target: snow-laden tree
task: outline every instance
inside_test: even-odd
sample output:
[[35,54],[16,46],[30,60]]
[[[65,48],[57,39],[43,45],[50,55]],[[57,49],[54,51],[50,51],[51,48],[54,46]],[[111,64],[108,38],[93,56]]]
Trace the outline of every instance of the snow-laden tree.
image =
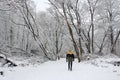
[[[78,0],[71,1],[73,0],[49,0],[49,1],[54,8],[58,13],[66,23],[66,27],[68,27],[68,30],[71,37],[72,43],[73,41],[74,50],[75,50],[79,60],[80,62],[80,58],[81,53],[83,53],[82,51],[90,53],[99,52],[99,54],[105,53],[109,53],[109,51],[110,50],[111,53],[115,53],[114,52],[116,48],[116,43],[118,42],[120,33],[119,28],[119,11],[119,1],[109,0],[103,1],[105,0],[86,0],[82,1]],[[110,46],[108,45],[111,44]],[[106,49],[110,49],[108,50]],[[110,47],[107,47],[108,46]]]
[[38,50],[41,51],[37,54],[44,56],[50,60],[55,60],[61,56],[62,55],[63,56],[67,50],[71,49],[75,52],[79,63],[81,60],[82,54],[87,53],[94,53],[99,52],[102,56],[102,53],[117,53],[119,46],[117,43],[119,43],[120,29],[119,24],[120,26],[120,5],[119,7],[120,2],[119,0],[113,1],[115,0],[86,0],[82,1],[78,0],[49,0],[51,6],[46,12],[42,12],[36,13],[35,11],[35,7],[34,3],[30,0],[1,0],[0,3],[0,25],[1,23],[0,30],[0,50],[2,50],[2,53],[6,51],[10,55],[16,55],[16,54],[13,49],[15,49],[23,51],[25,55],[31,55],[30,51],[34,53],[34,50]]
[[42,41],[50,56],[51,56],[55,59],[59,58],[60,56],[60,54],[63,43],[62,40],[63,42],[63,22],[57,17],[56,16],[57,14],[53,12],[49,9],[49,12],[48,13],[42,12],[40,12],[37,16],[37,20],[38,24],[40,27],[39,33],[40,32],[43,34]]
[[101,1],[101,6],[99,6],[98,15],[99,15],[98,22],[99,28],[101,28],[104,34],[104,36],[103,40],[106,36],[107,40],[106,38],[107,44],[109,46],[108,49],[110,50],[107,50],[111,52],[109,53],[116,53],[116,49],[115,51],[116,47],[116,44],[119,39],[120,31],[119,25],[120,19],[119,21],[120,17],[120,9],[119,4],[120,6],[120,1],[119,0],[113,1],[115,0],[108,0],[104,1]]

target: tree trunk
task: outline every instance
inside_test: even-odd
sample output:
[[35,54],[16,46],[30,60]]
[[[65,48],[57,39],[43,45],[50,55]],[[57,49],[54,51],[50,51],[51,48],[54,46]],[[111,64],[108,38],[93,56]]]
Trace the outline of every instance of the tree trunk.
[[78,59],[78,62],[82,61],[80,59],[79,53],[79,50],[76,43],[74,39],[73,33],[70,25],[67,19],[67,16],[65,11],[64,2],[62,6],[63,7],[63,11],[66,23],[67,23],[67,25],[69,32],[70,36],[71,36],[74,48]]

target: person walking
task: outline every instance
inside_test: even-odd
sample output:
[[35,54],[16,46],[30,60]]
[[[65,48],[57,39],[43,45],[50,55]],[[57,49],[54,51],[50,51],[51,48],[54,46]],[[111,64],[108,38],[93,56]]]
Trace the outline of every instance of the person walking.
[[74,55],[72,51],[70,50],[69,50],[66,55],[66,60],[68,63],[68,70],[72,71],[72,66],[74,59]]

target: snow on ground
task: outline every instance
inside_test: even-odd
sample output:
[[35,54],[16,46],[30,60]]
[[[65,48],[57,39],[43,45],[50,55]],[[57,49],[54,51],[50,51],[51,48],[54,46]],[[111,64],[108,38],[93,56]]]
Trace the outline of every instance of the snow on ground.
[[68,71],[67,68],[67,64],[65,59],[62,59],[58,61],[49,61],[39,65],[34,65],[22,67],[10,68],[0,68],[0,70],[4,71],[4,75],[2,77],[0,74],[0,80],[120,80],[120,66],[115,66],[109,62],[116,60],[120,60],[119,58],[98,58],[98,59],[87,61],[83,61],[80,63],[78,63],[76,59],[74,62],[73,67],[73,71]]

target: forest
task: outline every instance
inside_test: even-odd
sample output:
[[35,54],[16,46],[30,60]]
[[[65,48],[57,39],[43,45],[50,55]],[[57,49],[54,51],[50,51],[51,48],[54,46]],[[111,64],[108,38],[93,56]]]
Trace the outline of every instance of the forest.
[[72,50],[76,57],[79,63],[80,61],[84,59],[85,56],[89,55],[93,58],[93,55],[101,56],[109,54],[120,56],[120,0],[48,0],[50,6],[46,11],[36,12],[35,5],[33,1],[31,0],[0,0],[0,60],[3,56],[3,58],[15,65],[17,65],[13,62],[17,60],[23,61],[27,59],[29,59],[29,63],[44,62],[47,60],[57,60],[65,57],[66,53],[68,50]]

